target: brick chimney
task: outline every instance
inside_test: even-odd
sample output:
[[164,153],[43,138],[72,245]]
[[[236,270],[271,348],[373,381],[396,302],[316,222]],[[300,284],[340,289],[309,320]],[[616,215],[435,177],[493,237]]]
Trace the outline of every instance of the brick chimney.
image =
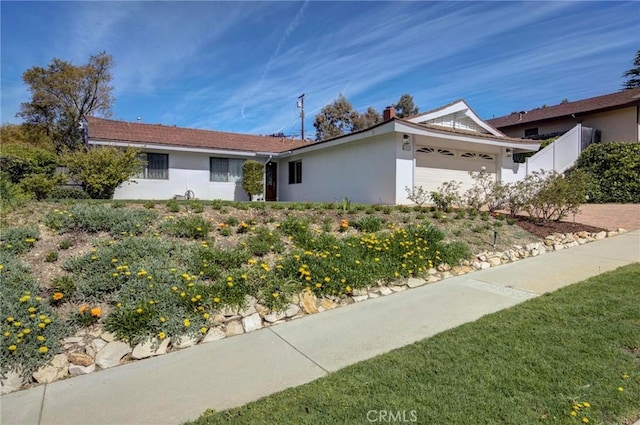
[[383,112],[383,121],[387,121],[393,119],[391,118],[395,118],[396,114],[395,108],[393,106],[389,106],[385,108]]

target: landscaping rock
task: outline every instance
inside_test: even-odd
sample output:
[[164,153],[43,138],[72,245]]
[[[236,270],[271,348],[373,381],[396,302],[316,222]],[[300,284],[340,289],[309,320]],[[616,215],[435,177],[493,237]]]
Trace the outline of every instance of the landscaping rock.
[[95,362],[100,368],[105,369],[119,365],[122,358],[131,352],[131,348],[129,344],[119,341],[115,341],[106,344],[102,349],[97,352]]
[[220,325],[224,323],[225,323],[225,316],[221,314],[217,314],[216,316],[215,314],[211,320],[211,321],[213,325]]
[[245,332],[250,332],[259,329],[263,327],[262,319],[258,313],[253,314],[243,318],[242,323]]
[[100,334],[100,338],[109,343],[109,342],[113,342],[116,341],[116,335],[110,332],[103,332]]
[[78,376],[88,374],[94,372],[96,367],[95,363],[92,363],[91,365],[85,366],[74,364],[70,364],[68,369],[70,377],[71,376]]
[[372,292],[368,295],[370,300],[371,299],[372,299],[380,297],[380,295],[376,292]]
[[313,314],[318,313],[317,304],[316,305],[317,298],[311,291],[305,291],[299,294],[300,302],[301,306],[304,312],[308,314]]
[[286,313],[284,312],[276,311],[268,314],[263,317],[266,322],[273,323],[286,317]]
[[354,296],[352,297],[355,303],[364,301],[368,299],[368,295],[361,295],[359,296]]
[[80,353],[69,353],[67,356],[69,362],[74,365],[84,366],[88,366],[94,363],[94,359],[89,355]]
[[63,339],[63,343],[66,345],[67,344],[77,344],[83,342],[83,337],[81,336],[75,336],[71,337],[67,337]]
[[209,329],[209,330],[201,342],[206,343],[222,339],[226,337],[226,335],[224,331],[217,327],[214,327]]
[[196,345],[200,339],[198,335],[181,335],[174,341],[172,341],[172,346],[177,349],[183,349],[191,347]]
[[607,237],[607,233],[606,231],[602,231],[595,234],[594,237],[595,240],[599,240],[603,239]]
[[337,305],[334,301],[327,299],[322,299],[320,302],[320,306],[326,310],[328,310],[333,309],[337,307]]
[[355,296],[361,296],[366,295],[368,294],[368,290],[365,288],[355,288],[357,289],[353,289],[352,294]]
[[99,338],[96,339],[95,339],[91,342],[91,346],[96,353],[97,353],[104,348],[107,344],[107,342]]
[[42,367],[33,373],[33,377],[38,383],[45,384],[54,382],[63,378],[69,375],[68,368],[69,370],[69,363],[66,356],[63,354],[58,354],[46,365]]
[[5,378],[0,380],[0,394],[4,395],[5,394],[19,390],[24,383],[25,380],[20,369],[7,372]]
[[608,232],[607,233],[607,237],[613,237],[618,235],[619,233],[616,231],[610,231]]
[[286,317],[289,318],[293,317],[298,314],[301,310],[299,306],[296,304],[289,304],[289,306],[284,312]]
[[392,285],[388,287],[394,292],[399,292],[403,291],[407,289],[407,287],[403,286],[396,285]]
[[132,357],[136,359],[141,359],[164,354],[167,352],[170,342],[170,338],[165,338],[161,341],[156,338],[150,338],[145,341],[136,345],[133,350]]
[[473,268],[469,266],[464,266],[460,265],[462,266],[456,266],[451,269],[451,273],[455,276],[457,276],[472,272]]
[[238,320],[232,320],[234,321],[227,322],[225,326],[225,332],[226,336],[231,336],[240,334],[244,333],[244,329],[241,322]]
[[379,293],[384,296],[392,294],[394,292],[390,288],[385,286],[382,286],[378,288]]
[[237,316],[238,314],[239,309],[236,307],[226,306],[219,311],[219,312],[221,315],[228,316]]
[[409,278],[407,282],[407,286],[410,288],[415,288],[423,285],[427,282],[424,279],[411,277],[412,278]]
[[618,234],[622,234],[627,232],[627,230],[623,228],[617,228],[617,230]]

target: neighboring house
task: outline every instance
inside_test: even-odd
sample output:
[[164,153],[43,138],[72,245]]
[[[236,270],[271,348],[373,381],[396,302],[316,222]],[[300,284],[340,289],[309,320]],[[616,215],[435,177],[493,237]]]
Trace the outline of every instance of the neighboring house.
[[598,130],[601,142],[640,142],[640,88],[636,88],[582,100],[562,103],[558,105],[542,107],[525,112],[515,112],[506,116],[490,119],[485,121],[507,135],[513,137],[543,139],[563,134],[573,128],[578,124]]
[[538,151],[539,142],[508,137],[479,118],[462,99],[447,106],[407,119],[398,119],[393,108],[384,110],[383,122],[367,129],[321,142],[311,143],[272,137],[255,136],[90,118],[88,122],[88,142],[93,145],[138,146],[145,153],[148,164],[142,176],[124,184],[116,190],[115,197],[121,199],[166,199],[191,189],[199,199],[245,200],[248,196],[241,190],[241,162],[247,158],[265,163],[265,200],[336,202],[347,198],[357,203],[408,204],[406,187],[421,186],[428,191],[436,190],[444,181],[461,180],[464,189],[471,185],[470,171],[486,170],[498,180],[508,182],[524,178],[521,165],[513,162],[513,154]]

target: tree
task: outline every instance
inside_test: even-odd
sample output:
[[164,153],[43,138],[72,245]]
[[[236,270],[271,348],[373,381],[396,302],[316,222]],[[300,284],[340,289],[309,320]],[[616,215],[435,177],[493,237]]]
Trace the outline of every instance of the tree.
[[417,115],[419,112],[419,108],[414,105],[413,97],[409,94],[403,94],[395,105],[393,105],[396,111],[397,118],[408,118]]
[[316,116],[313,124],[316,129],[316,140],[325,140],[343,135],[353,131],[354,125],[359,116],[358,112],[353,110],[351,103],[341,94],[334,101],[334,102],[323,107],[320,112]]
[[637,50],[635,58],[633,62],[634,67],[630,69],[623,74],[623,77],[629,79],[622,85],[626,89],[640,88],[640,50]]
[[91,56],[87,64],[77,66],[55,57],[47,68],[33,67],[22,74],[23,82],[29,87],[32,101],[23,103],[20,111],[17,115],[25,119],[26,123],[43,129],[52,140],[56,151],[60,153],[67,149],[72,151],[82,146],[83,136],[80,126],[83,119],[90,115],[97,114],[110,117],[113,101],[110,70],[113,66],[113,58],[104,52]]
[[352,131],[356,131],[368,128],[381,122],[382,118],[380,114],[372,107],[368,107],[366,112],[358,115],[354,121]]
[[263,193],[263,181],[264,167],[262,163],[252,160],[248,160],[243,163],[243,174],[242,187],[251,199],[253,200],[253,196],[258,195]]
[[140,172],[144,163],[138,156],[139,150],[131,148],[125,150],[114,147],[98,147],[85,151],[77,151],[66,154],[63,158],[63,162],[67,167],[70,175],[74,180],[78,181],[86,193],[93,199],[108,199],[112,198],[116,188],[121,184]]

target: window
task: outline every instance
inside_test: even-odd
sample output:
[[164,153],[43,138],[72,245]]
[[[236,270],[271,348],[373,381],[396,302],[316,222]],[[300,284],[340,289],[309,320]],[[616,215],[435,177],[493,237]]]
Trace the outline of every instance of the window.
[[142,172],[137,175],[136,178],[143,179],[158,179],[167,180],[169,179],[168,164],[168,154],[148,153],[143,153],[139,156],[145,163]]
[[538,135],[538,128],[530,128],[524,130],[524,138]]
[[301,183],[302,179],[302,164],[300,159],[296,161],[288,162],[289,166],[289,184],[294,184]]
[[210,160],[210,181],[221,182],[240,182],[242,179],[242,171],[244,160],[240,159],[219,158],[211,157]]

